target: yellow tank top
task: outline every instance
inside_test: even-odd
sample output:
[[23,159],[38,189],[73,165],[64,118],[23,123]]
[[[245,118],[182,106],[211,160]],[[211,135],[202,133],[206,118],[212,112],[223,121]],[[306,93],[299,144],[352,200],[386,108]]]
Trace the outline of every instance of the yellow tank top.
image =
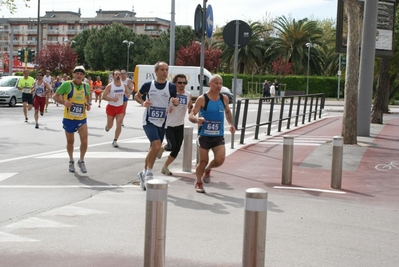
[[86,104],[86,84],[82,83],[83,87],[81,90],[77,90],[74,86],[72,82],[69,82],[71,87],[71,92],[70,90],[69,94],[64,94],[64,101],[69,100],[72,104],[69,108],[65,107],[64,110],[64,117],[65,119],[76,120],[82,120],[86,118],[87,118],[86,109],[85,102]]

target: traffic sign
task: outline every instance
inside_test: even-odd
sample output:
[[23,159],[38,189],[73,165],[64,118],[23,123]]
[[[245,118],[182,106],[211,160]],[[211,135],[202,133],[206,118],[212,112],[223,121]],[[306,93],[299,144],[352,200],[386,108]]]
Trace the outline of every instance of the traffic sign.
[[202,18],[203,12],[202,8],[200,4],[198,4],[195,11],[194,22],[194,27],[195,33],[198,38],[202,38],[201,37],[204,31],[202,23]]
[[210,5],[207,6],[206,15],[206,33],[208,38],[211,38],[213,31],[213,23],[214,25],[213,13],[212,6]]
[[225,43],[229,46],[235,46],[236,26],[237,21],[239,24],[238,42],[238,46],[243,47],[245,47],[249,42],[252,36],[252,31],[250,27],[246,22],[239,20],[233,20],[228,23],[225,27],[223,31],[223,38]]

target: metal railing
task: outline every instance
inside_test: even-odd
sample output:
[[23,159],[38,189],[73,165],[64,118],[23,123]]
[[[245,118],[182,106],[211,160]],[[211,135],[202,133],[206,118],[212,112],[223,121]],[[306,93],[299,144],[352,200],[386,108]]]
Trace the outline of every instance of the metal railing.
[[[241,99],[237,101],[237,104],[235,116],[235,126],[237,131],[241,131],[240,136],[240,144],[244,144],[245,134],[247,129],[255,128],[254,139],[259,139],[260,126],[267,126],[267,135],[271,135],[271,129],[273,124],[277,123],[278,131],[280,133],[283,126],[283,122],[286,122],[286,128],[290,130],[291,124],[291,120],[295,120],[294,126],[298,126],[300,119],[304,125],[306,121],[316,120],[318,116],[320,119],[325,103],[325,94],[311,94],[313,95],[285,96],[280,97],[281,102],[278,119],[274,119],[273,115],[276,105],[274,97],[248,99]],[[256,119],[255,123],[248,123],[248,112],[250,101],[253,103],[254,101],[258,103]],[[262,120],[262,114],[267,114],[268,120]],[[270,101],[270,105],[268,108],[263,101]],[[288,106],[288,112],[285,112],[285,107]],[[243,105],[243,114],[241,115],[242,103]],[[241,119],[241,127],[239,127],[240,117]]]

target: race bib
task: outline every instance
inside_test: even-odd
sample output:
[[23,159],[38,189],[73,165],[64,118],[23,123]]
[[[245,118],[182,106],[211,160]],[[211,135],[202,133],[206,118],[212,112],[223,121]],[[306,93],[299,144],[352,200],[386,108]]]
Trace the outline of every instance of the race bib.
[[220,131],[221,123],[220,121],[205,121],[202,127],[204,127],[204,133],[210,135],[220,135]]
[[187,105],[188,101],[188,99],[186,95],[178,95],[179,105],[185,105],[183,106]]
[[37,88],[36,91],[36,95],[38,96],[42,96],[43,92],[44,92],[43,88]]
[[73,102],[70,108],[70,115],[78,117],[82,117],[83,115],[84,109],[84,105],[82,104],[75,104]]
[[156,107],[154,107],[150,106],[149,118],[152,119],[164,119],[166,116],[166,108]]
[[31,93],[31,89],[27,87],[26,86],[23,90],[24,93]]

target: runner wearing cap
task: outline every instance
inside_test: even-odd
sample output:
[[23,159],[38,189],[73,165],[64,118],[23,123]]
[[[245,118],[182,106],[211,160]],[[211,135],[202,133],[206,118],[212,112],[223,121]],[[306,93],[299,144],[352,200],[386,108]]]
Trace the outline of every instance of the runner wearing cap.
[[83,66],[77,66],[73,71],[73,79],[62,83],[53,96],[53,98],[56,102],[65,106],[64,111],[63,127],[65,131],[67,142],[67,151],[70,158],[69,165],[69,172],[75,172],[73,153],[74,147],[74,133],[78,132],[80,139],[80,158],[78,162],[78,166],[83,173],[87,172],[84,161],[84,157],[88,146],[88,134],[86,110],[90,110],[89,100],[90,92],[90,86],[86,83],[83,82],[85,75],[85,70]]

